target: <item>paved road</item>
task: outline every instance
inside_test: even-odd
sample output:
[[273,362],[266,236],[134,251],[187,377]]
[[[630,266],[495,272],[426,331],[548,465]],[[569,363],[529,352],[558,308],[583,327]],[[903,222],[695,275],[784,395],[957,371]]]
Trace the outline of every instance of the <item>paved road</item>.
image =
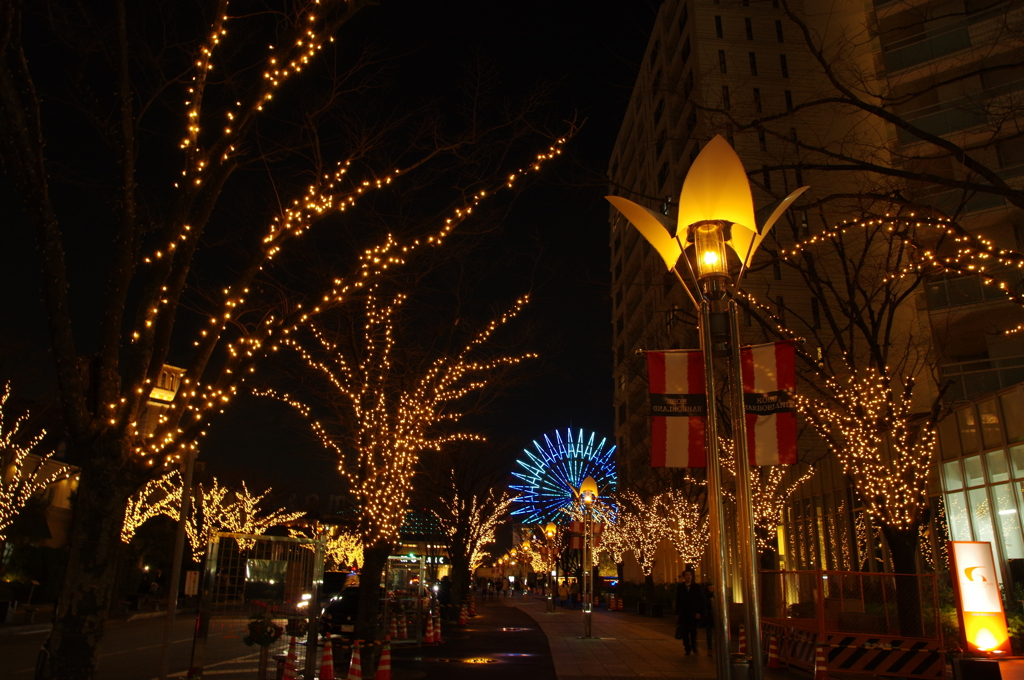
[[[164,618],[109,622],[101,651],[97,680],[151,680],[157,675],[164,624]],[[48,631],[26,633],[17,633],[0,636],[0,680],[29,680],[33,678],[36,659],[40,647],[47,637]],[[211,630],[211,635],[206,667],[220,672],[210,675],[221,675],[230,670],[255,669],[256,659],[254,648],[247,647],[230,631]],[[172,631],[171,640],[170,673],[182,678],[187,670],[192,648],[192,633],[195,619],[191,616],[179,616]]]

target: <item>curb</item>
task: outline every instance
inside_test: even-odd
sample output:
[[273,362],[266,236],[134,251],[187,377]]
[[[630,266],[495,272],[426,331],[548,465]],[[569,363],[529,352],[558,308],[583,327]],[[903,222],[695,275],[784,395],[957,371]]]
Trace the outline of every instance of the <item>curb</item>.
[[24,625],[0,627],[0,637],[24,634],[36,633],[49,631],[52,627],[52,623],[38,624]]

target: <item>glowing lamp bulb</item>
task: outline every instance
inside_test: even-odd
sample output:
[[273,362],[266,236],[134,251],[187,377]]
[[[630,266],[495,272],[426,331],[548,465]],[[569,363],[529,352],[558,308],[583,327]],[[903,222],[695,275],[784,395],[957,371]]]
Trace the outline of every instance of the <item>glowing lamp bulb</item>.
[[704,264],[709,267],[714,267],[719,262],[719,258],[717,253],[709,250],[704,252],[702,258]]
[[974,645],[981,651],[989,651],[1000,645],[991,631],[986,628],[981,628],[975,636]]

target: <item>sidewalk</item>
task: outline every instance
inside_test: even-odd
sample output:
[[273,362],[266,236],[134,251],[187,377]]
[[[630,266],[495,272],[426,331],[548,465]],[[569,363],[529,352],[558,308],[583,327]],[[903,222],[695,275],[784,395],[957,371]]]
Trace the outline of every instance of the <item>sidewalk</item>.
[[[559,608],[555,613],[546,613],[544,598],[533,596],[526,599],[514,598],[505,601],[529,614],[547,636],[558,680],[586,677],[590,680],[614,680],[639,677],[662,678],[683,678],[695,680],[712,680],[716,677],[715,658],[707,655],[704,632],[698,638],[699,655],[685,656],[682,642],[674,638],[674,618],[652,618],[626,612],[595,611],[593,615],[593,639],[582,639],[582,611]],[[804,673],[766,669],[765,677],[774,680],[807,680],[810,676]]]

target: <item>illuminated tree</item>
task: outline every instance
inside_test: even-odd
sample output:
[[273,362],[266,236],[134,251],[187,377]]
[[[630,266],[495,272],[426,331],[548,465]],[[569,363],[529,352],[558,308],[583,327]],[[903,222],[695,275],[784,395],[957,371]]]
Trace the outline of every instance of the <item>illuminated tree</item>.
[[172,470],[156,479],[150,480],[135,494],[129,498],[125,513],[121,534],[122,543],[130,543],[136,532],[146,521],[162,514],[176,520],[179,516],[182,492],[182,480],[178,470]]
[[497,527],[507,519],[512,499],[506,491],[492,488],[485,491],[470,494],[468,498],[461,493],[452,470],[451,487],[442,495],[440,509],[432,511],[448,539],[448,553],[452,566],[452,589],[457,603],[466,595],[466,587],[472,574],[490,554],[484,549],[495,541]]
[[[227,508],[225,514],[226,524],[222,530],[234,533],[256,536],[264,534],[271,527],[285,524],[304,516],[306,512],[287,512],[282,508],[264,513],[258,506],[270,492],[269,487],[263,494],[256,496],[250,493],[244,480],[241,491],[235,491],[235,502]],[[236,540],[241,550],[250,550],[256,542],[252,539],[237,538]]]
[[[311,328],[310,338],[293,336],[282,342],[301,359],[306,371],[326,386],[317,399],[318,406],[331,413],[331,421],[315,420],[312,407],[292,396],[267,389],[256,393],[281,400],[301,412],[324,446],[336,455],[341,478],[359,511],[358,531],[363,540],[363,577],[373,581],[382,571],[407,512],[412,484],[423,451],[439,451],[445,444],[461,440],[484,440],[478,435],[453,430],[463,414],[464,399],[483,390],[499,371],[535,355],[478,357],[494,333],[516,316],[526,303],[526,297],[517,301],[509,311],[490,322],[459,350],[430,357],[417,353],[415,362],[397,344],[400,336],[410,343],[415,341],[396,322],[406,296],[403,292],[384,299],[380,285],[374,283],[366,292],[363,320],[353,322],[353,327],[330,338],[322,328]],[[369,591],[360,606],[360,624],[368,635],[375,631],[376,595]],[[363,336],[350,346],[342,344],[344,338]]]
[[[193,500],[193,510],[189,515],[186,528],[194,559],[201,559],[213,534],[217,532],[225,532],[260,536],[272,527],[284,524],[304,516],[305,512],[286,512],[283,508],[265,513],[259,506],[270,492],[269,487],[263,494],[255,496],[248,490],[246,482],[242,481],[242,489],[233,491],[220,485],[215,477],[208,491],[201,484],[197,485]],[[235,538],[241,551],[250,550],[255,543],[254,539]],[[173,517],[178,517],[175,509]],[[232,500],[227,502],[230,493]]]
[[5,533],[17,515],[33,495],[46,489],[64,469],[59,467],[49,474],[45,474],[44,468],[52,453],[33,454],[33,450],[39,445],[46,434],[46,430],[41,430],[34,436],[25,439],[26,435],[21,430],[30,414],[26,413],[12,420],[7,410],[7,403],[11,393],[9,381],[0,395],[0,541],[5,541]]
[[638,563],[647,581],[651,582],[657,549],[662,540],[669,536],[670,527],[669,522],[660,511],[661,502],[656,498],[648,502],[632,491],[626,491],[617,495],[618,507],[614,522],[605,526],[601,539],[611,554],[621,556],[630,551]]
[[665,534],[683,561],[690,564],[699,563],[706,550],[709,538],[707,509],[705,496],[694,501],[685,490],[671,490],[661,494],[654,499],[654,503],[663,517],[666,525]]

